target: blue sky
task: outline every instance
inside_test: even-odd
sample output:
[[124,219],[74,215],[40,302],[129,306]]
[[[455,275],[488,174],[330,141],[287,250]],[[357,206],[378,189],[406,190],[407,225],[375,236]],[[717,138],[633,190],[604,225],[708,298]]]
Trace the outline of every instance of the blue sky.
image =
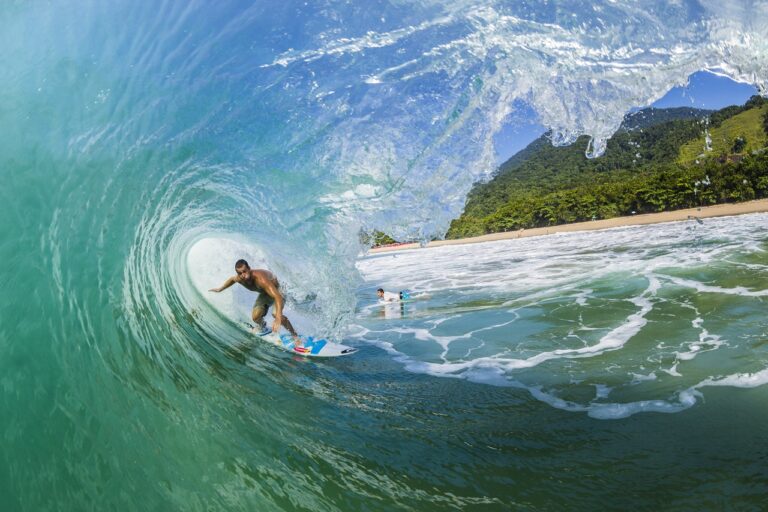
[[[736,82],[728,78],[708,72],[703,71],[690,75],[688,86],[672,88],[667,94],[652,105],[659,108],[686,106],[707,109],[719,109],[726,106],[743,104],[748,98],[757,93],[757,89],[753,85]],[[513,119],[495,136],[494,140],[497,153],[497,163],[502,163],[517,152],[524,148],[543,133],[546,129],[536,122],[536,114],[526,105],[521,103],[516,105],[516,112]]]

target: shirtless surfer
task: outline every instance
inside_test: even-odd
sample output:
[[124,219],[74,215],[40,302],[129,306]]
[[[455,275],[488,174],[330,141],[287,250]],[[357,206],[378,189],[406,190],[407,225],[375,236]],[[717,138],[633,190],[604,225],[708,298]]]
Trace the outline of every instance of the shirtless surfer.
[[264,318],[271,305],[276,305],[273,314],[274,320],[272,326],[272,332],[279,333],[280,328],[283,324],[293,337],[296,346],[301,346],[301,340],[287,317],[283,315],[284,299],[279,289],[279,282],[271,272],[261,269],[251,269],[247,261],[240,259],[235,264],[236,275],[227,279],[222,286],[208,290],[218,293],[237,283],[249,290],[259,293],[252,310],[252,320],[257,326],[254,330],[259,329],[263,331],[266,326]]
[[403,290],[398,293],[388,292],[382,289],[383,288],[378,288],[376,292],[380,302],[398,302],[412,298],[410,297],[410,291],[406,290]]

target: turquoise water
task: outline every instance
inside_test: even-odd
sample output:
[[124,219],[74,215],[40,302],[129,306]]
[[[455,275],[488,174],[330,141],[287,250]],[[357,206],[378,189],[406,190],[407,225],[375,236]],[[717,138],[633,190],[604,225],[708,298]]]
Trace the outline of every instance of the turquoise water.
[[[589,132],[597,154],[628,108],[649,103],[698,69],[716,67],[730,76],[764,86],[766,74],[765,8],[733,2],[621,4],[373,2],[363,4],[200,2],[11,2],[0,4],[0,285],[0,494],[3,510],[380,510],[661,508],[760,509],[766,489],[765,337],[765,216],[510,242],[382,256],[362,256],[358,233],[378,227],[398,236],[439,236],[458,213],[470,184],[493,169],[492,138],[519,99],[533,106],[559,143]],[[320,362],[291,357],[246,335],[240,326],[254,298],[238,288],[215,296],[205,291],[222,283],[240,256],[276,272],[289,298],[288,315],[303,329],[359,347],[355,356]],[[413,288],[419,299],[392,310],[375,303],[373,289]]]

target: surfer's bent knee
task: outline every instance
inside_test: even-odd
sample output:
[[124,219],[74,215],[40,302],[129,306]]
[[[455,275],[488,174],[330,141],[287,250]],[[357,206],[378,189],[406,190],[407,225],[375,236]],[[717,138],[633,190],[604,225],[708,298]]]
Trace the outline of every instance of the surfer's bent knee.
[[252,319],[257,322],[257,319],[263,319],[267,312],[264,308],[260,306],[257,306],[252,309]]

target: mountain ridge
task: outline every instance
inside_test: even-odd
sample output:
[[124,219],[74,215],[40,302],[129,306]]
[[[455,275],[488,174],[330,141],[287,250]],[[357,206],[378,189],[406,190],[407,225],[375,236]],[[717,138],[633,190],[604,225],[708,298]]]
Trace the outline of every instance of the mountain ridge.
[[[717,130],[722,125],[739,125],[733,119],[749,111],[751,150],[756,151],[765,145],[755,134],[757,130],[768,130],[768,114],[753,110],[768,108],[767,101],[757,95],[741,106],[733,106],[715,111],[683,107],[660,109],[650,108],[627,114],[619,130],[609,139],[604,156],[588,160],[585,155],[589,138],[584,135],[568,146],[553,147],[545,133],[501,165],[488,182],[476,184],[468,195],[463,214],[454,220],[446,236],[450,238],[473,236],[504,230],[547,226],[562,223],[671,209],[763,197],[763,185],[760,179],[768,173],[768,162],[762,162],[760,155],[741,154],[736,162],[730,162],[732,155],[717,155],[720,160],[709,158],[702,162],[679,163],[681,148],[700,140],[706,130]],[[710,182],[709,173],[718,176],[717,186],[710,186],[705,194],[697,184]],[[732,183],[734,174],[750,184],[742,191]],[[727,165],[750,166],[748,173],[741,168],[724,172],[716,167]],[[735,137],[730,149],[739,149],[737,129],[725,137]]]

